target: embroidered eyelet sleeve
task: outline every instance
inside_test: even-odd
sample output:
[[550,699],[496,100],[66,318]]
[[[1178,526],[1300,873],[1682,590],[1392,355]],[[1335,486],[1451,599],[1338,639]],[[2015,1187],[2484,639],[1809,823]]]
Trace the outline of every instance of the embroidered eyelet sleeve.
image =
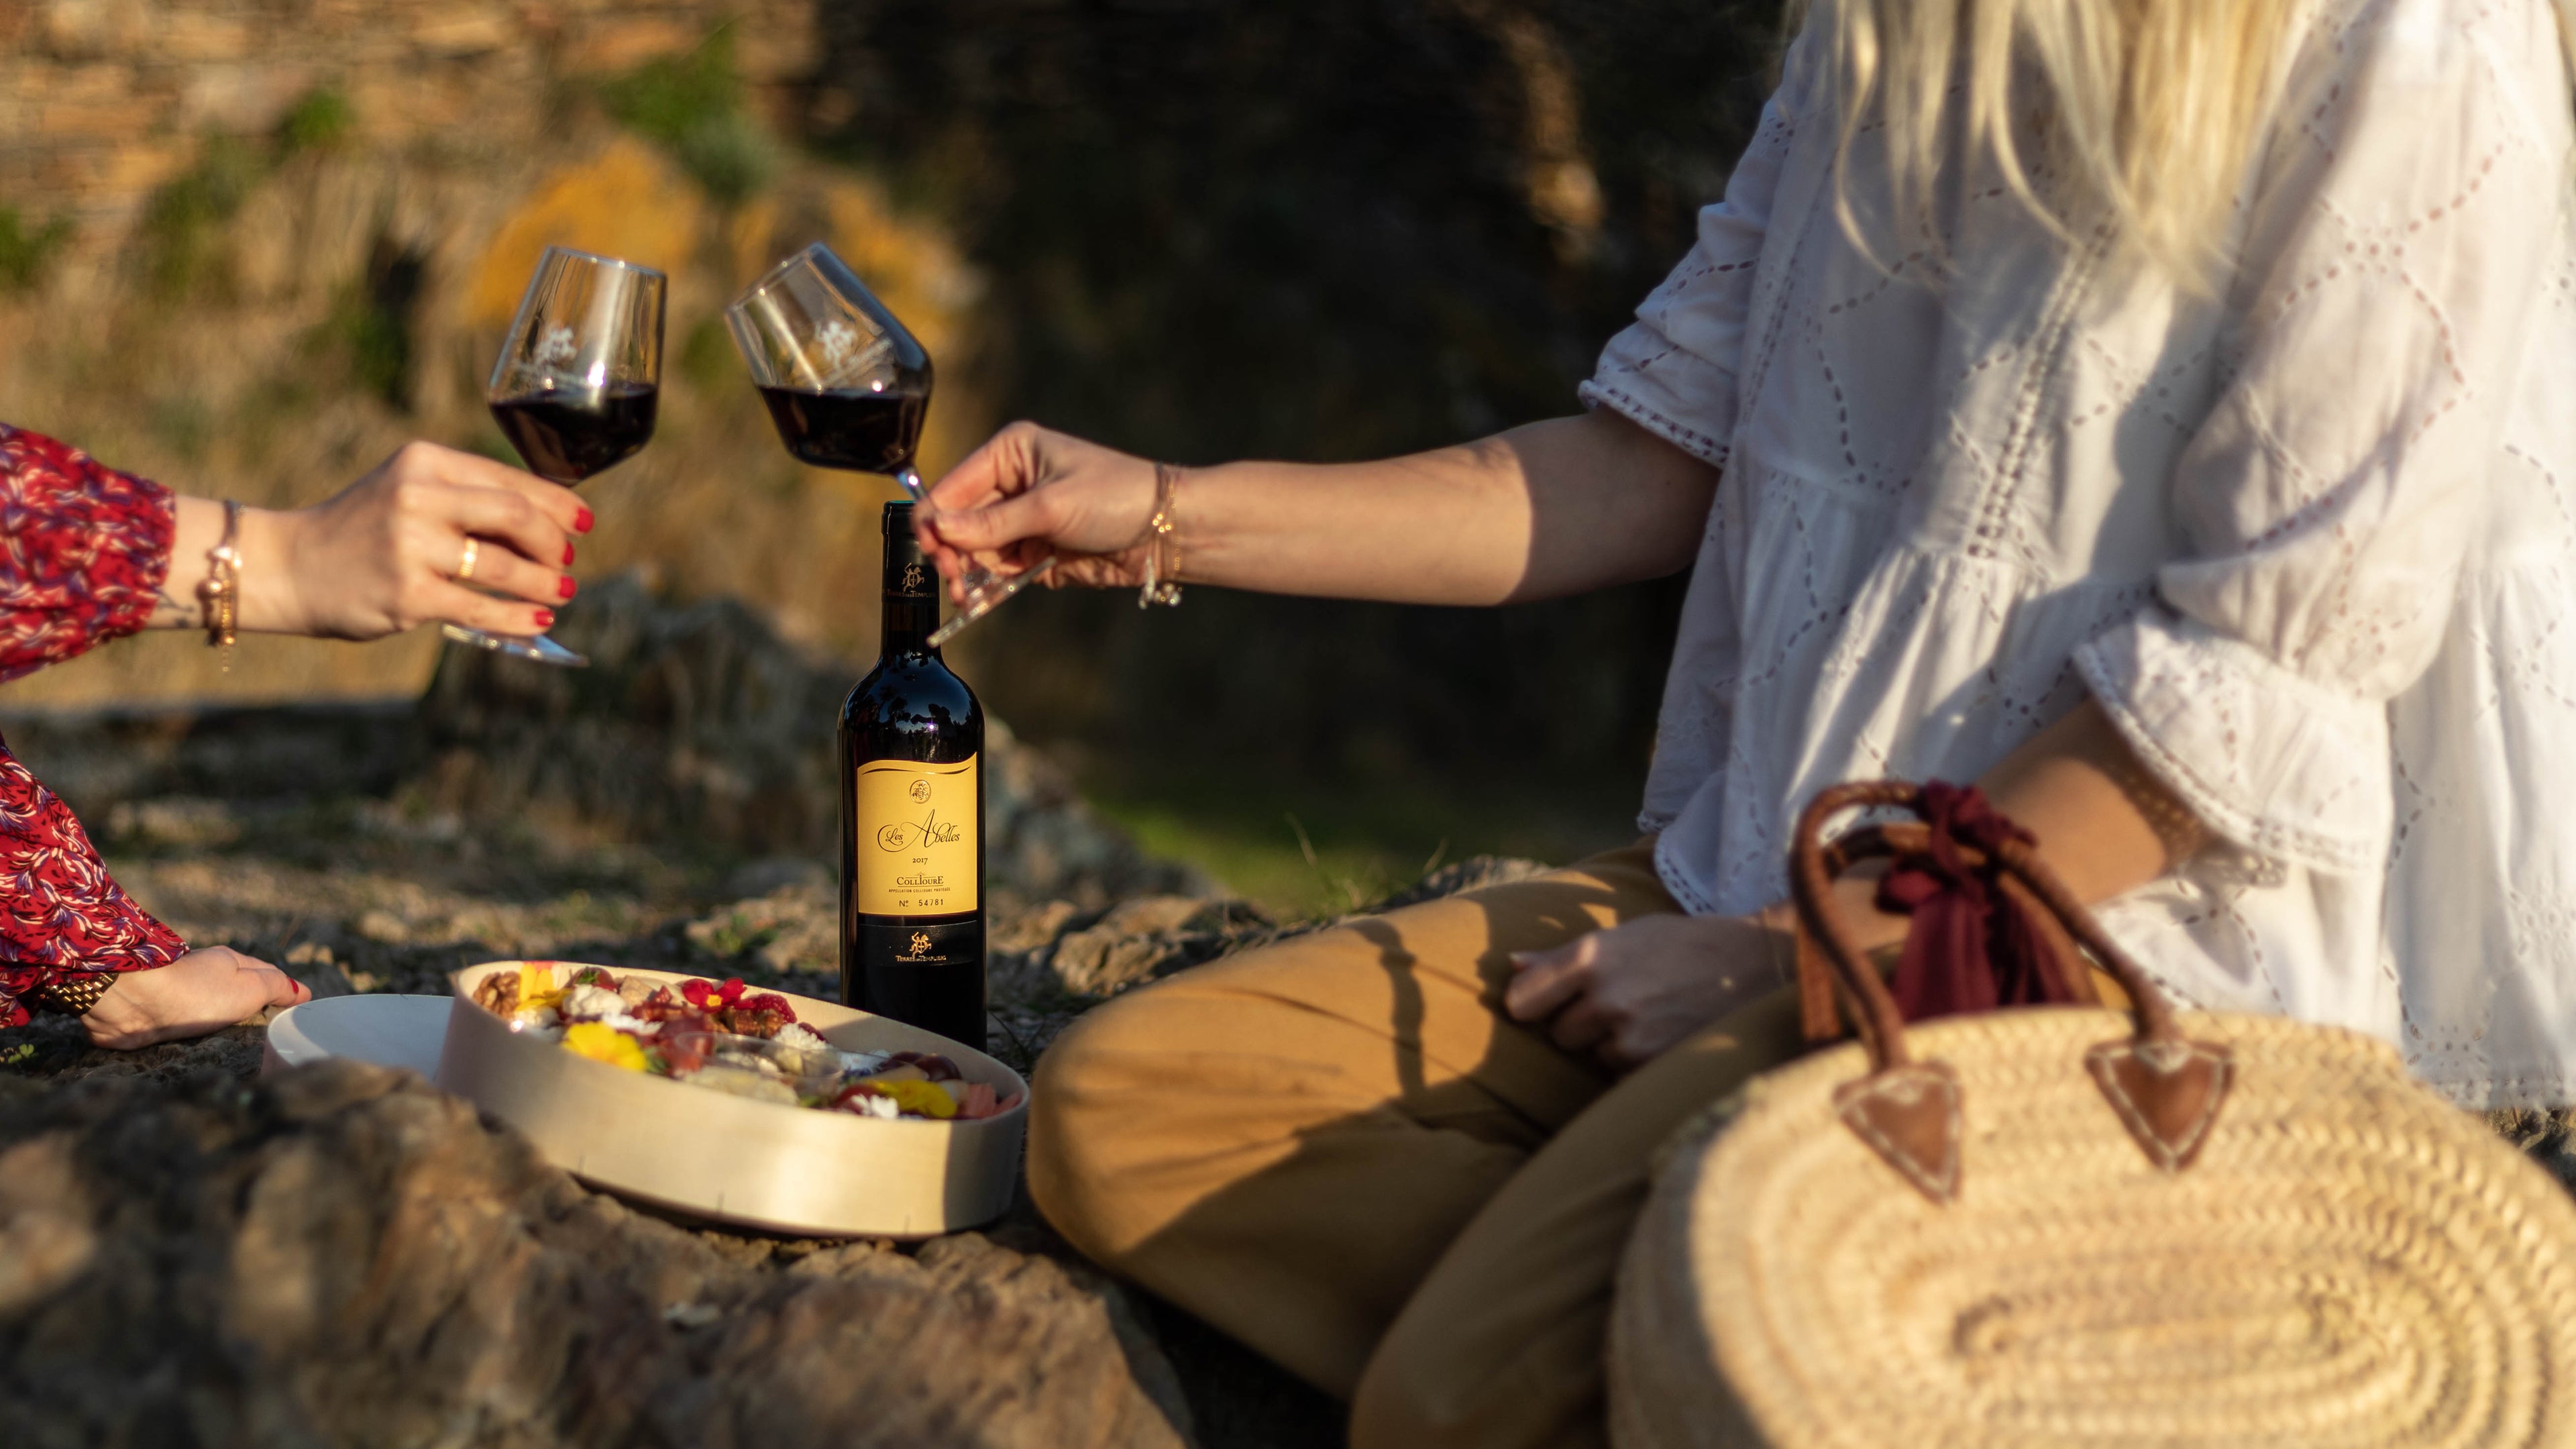
[[2158,604],[2079,649],[2078,669],[2138,754],[2216,831],[2261,855],[2332,873],[2376,872],[2385,863],[2392,827],[2388,702],[2419,678],[2443,646],[2465,565],[2487,515],[2489,478],[2557,238],[2558,209],[2531,201],[2566,189],[2569,107],[2549,7],[2444,8],[2414,2],[2374,24],[2319,32],[2303,57],[2255,196],[2237,285],[2242,319],[2215,401],[2173,470],[2169,504],[2192,549],[2157,573]]
[[1802,38],[1786,59],[1783,85],[1766,104],[1754,136],[1729,176],[1722,201],[1700,210],[1695,246],[1636,310],[1637,321],[1607,342],[1592,377],[1578,388],[1585,406],[1608,408],[1705,462],[1724,466],[1739,407],[1738,380],[1750,292],[1769,228],[1774,198],[1804,102],[1805,43]]
[[[172,496],[153,482],[111,470],[57,440],[0,424],[0,679],[15,679],[43,665],[74,657],[99,641],[136,631],[149,619],[166,576],[176,521]],[[61,972],[121,972],[166,965],[187,950],[182,939],[139,907],[107,874],[93,845],[72,812],[0,744],[0,1027],[25,1022],[24,998]]]

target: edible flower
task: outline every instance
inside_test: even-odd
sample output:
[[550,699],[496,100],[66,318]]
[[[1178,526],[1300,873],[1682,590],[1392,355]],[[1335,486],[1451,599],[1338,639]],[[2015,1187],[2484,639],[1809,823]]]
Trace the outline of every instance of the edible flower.
[[947,1119],[957,1114],[957,1100],[937,1084],[922,1080],[901,1080],[884,1082],[869,1081],[856,1084],[845,1096],[878,1095],[892,1098],[902,1110],[930,1118]]
[[709,1013],[719,1012],[732,1007],[744,995],[745,985],[739,977],[726,979],[719,987],[701,979],[693,979],[683,983],[681,987],[682,996],[690,1006]]
[[554,1006],[562,993],[555,984],[553,962],[522,962],[520,969],[520,983],[518,1007],[522,1011]]
[[610,1026],[595,1022],[576,1023],[565,1030],[562,1044],[564,1048],[584,1057],[634,1072],[646,1072],[650,1064],[641,1046],[631,1037]]

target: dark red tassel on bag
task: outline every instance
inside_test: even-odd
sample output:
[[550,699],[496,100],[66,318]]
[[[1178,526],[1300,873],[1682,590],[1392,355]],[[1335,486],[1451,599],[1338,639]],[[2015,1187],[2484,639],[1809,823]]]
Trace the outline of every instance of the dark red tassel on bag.
[[[2022,896],[2001,889],[1993,856],[2006,841],[2031,846],[2034,837],[1992,808],[1978,789],[1931,782],[1922,788],[1930,835],[1926,850],[1898,855],[1881,881],[1875,901],[1879,909],[1912,918],[1892,982],[1892,995],[1904,1019],[1912,1020],[2012,1006],[2079,1001],[2045,930]],[[1972,865],[1960,846],[1973,847],[1980,859]]]

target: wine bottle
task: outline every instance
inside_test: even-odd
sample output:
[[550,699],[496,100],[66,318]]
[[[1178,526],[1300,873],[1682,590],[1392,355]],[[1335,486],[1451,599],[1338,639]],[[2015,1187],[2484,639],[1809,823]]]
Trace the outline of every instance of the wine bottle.
[[979,701],[926,640],[938,623],[938,577],[913,536],[910,501],[885,506],[882,641],[879,660],[845,702],[839,728],[842,774],[841,963],[844,1001],[857,1008],[922,1027],[979,1049],[984,1045],[985,995],[981,746],[984,722]]

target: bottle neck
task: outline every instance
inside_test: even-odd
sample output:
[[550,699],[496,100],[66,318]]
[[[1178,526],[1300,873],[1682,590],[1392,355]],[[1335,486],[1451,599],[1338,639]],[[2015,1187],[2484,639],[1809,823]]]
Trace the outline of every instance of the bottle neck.
[[897,502],[886,508],[882,578],[881,651],[884,656],[938,657],[927,641],[939,624],[940,578],[916,542],[911,525],[911,504]]
[[885,656],[906,655],[939,658],[939,651],[929,646],[928,637],[939,625],[938,598],[889,590],[883,595],[881,611],[881,654]]

